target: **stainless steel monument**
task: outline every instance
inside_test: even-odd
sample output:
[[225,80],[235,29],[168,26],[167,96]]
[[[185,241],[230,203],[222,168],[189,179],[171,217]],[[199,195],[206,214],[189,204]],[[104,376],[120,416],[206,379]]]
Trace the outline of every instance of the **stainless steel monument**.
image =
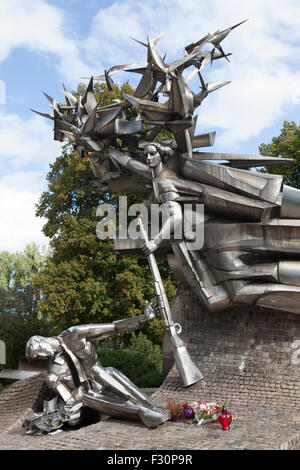
[[48,359],[48,371],[46,377],[46,383],[48,387],[54,394],[54,399],[44,401],[43,411],[31,413],[26,416],[26,423],[30,433],[34,434],[53,431],[59,429],[66,423],[72,426],[79,424],[84,416],[83,411],[85,407],[95,409],[101,414],[112,416],[131,418],[138,417],[147,427],[154,428],[171,418],[171,413],[167,410],[157,405],[142,392],[121,372],[111,367],[105,368],[100,364],[93,343],[120,332],[136,330],[141,328],[148,321],[154,318],[158,310],[157,300],[146,304],[144,314],[131,318],[116,321],[112,323],[84,325],[71,327],[55,337],[46,338],[39,336],[34,336],[29,339],[26,348],[26,354],[29,360],[38,359]]
[[[204,305],[213,312],[230,306],[250,304],[300,313],[300,191],[282,184],[282,176],[250,172],[249,168],[292,163],[290,159],[202,152],[193,150],[214,145],[215,132],[195,136],[197,118],[195,110],[210,93],[230,82],[204,83],[201,70],[215,61],[230,55],[224,52],[221,43],[238,24],[228,29],[207,35],[198,41],[185,47],[184,56],[169,64],[162,59],[156,47],[161,35],[146,42],[138,41],[147,51],[147,66],[133,69],[128,65],[116,66],[91,79],[83,97],[78,99],[63,89],[67,104],[60,104],[47,95],[52,107],[52,115],[40,113],[54,122],[54,140],[72,142],[81,155],[88,154],[99,191],[151,193],[149,202],[166,204],[170,210],[169,226],[171,230],[182,221],[182,206],[184,202],[205,204],[205,236],[203,249],[196,251],[186,250],[185,241],[170,244],[169,264],[177,276],[192,287]],[[111,91],[113,84],[112,75],[122,70],[142,75],[133,96],[126,95],[124,100],[100,108],[93,93],[93,80],[104,80]],[[144,252],[148,254],[156,250],[164,238],[162,233],[146,244]],[[155,142],[156,137],[163,128],[174,134],[172,141]],[[195,74],[199,76],[201,91],[195,94],[187,84]],[[132,119],[132,107],[138,110],[136,119]],[[194,70],[187,76],[183,76],[187,68]],[[161,95],[168,100],[164,103],[160,102]]]
[[[160,231],[154,238],[141,243],[116,239],[115,248],[134,255],[149,257],[164,245],[170,266],[177,277],[191,287],[204,307],[213,312],[236,306],[252,305],[300,314],[300,191],[282,184],[282,176],[255,172],[251,168],[292,163],[290,159],[217,153],[198,150],[215,144],[215,132],[196,135],[197,116],[195,111],[210,93],[228,84],[228,82],[205,83],[202,74],[205,67],[222,58],[228,59],[229,53],[224,52],[221,43],[239,25],[207,35],[198,41],[186,46],[182,58],[167,64],[156,48],[162,35],[139,42],[147,51],[147,62],[144,67],[134,68],[134,64],[116,66],[90,79],[84,96],[78,98],[64,90],[65,105],[46,95],[52,107],[52,114],[37,113],[52,120],[54,124],[54,140],[71,142],[81,155],[88,155],[100,192],[150,193],[145,205],[149,210],[153,204],[161,204],[168,215]],[[124,71],[142,75],[133,96],[125,95],[123,101],[116,100],[109,106],[100,107],[94,95],[93,80],[105,82],[110,91],[113,87],[112,75]],[[191,249],[195,225],[179,239],[173,236],[177,229],[185,223],[184,204],[193,209],[197,204],[204,204],[204,243],[200,249]],[[199,78],[200,92],[193,91],[188,84],[195,75]],[[158,140],[161,130],[168,130],[174,137],[170,140]],[[195,369],[195,381],[201,379],[201,372]],[[171,234],[170,240],[166,240],[166,232]]]

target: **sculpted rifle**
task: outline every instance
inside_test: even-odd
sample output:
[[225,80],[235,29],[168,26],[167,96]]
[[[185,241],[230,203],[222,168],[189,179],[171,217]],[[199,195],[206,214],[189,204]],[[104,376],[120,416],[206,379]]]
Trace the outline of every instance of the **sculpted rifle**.
[[[199,369],[192,359],[183,340],[178,335],[181,333],[182,329],[180,324],[174,322],[169,304],[157,264],[154,254],[150,253],[147,257],[151,272],[154,281],[155,291],[158,299],[160,311],[162,312],[164,328],[168,334],[174,351],[174,356],[176,364],[184,383],[185,387],[187,387],[203,379],[203,376]],[[138,218],[142,237],[147,243],[148,239],[148,235],[143,225],[141,218]]]

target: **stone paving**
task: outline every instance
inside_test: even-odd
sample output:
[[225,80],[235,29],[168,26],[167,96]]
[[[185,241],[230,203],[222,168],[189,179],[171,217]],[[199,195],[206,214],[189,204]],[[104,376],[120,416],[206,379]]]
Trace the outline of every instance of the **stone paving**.
[[112,419],[85,427],[78,430],[65,431],[53,436],[27,436],[22,434],[19,429],[0,435],[0,449],[47,449],[64,450],[68,449],[75,450],[102,450],[106,449],[121,450],[136,450],[140,449],[157,450],[191,450],[212,449],[216,450],[273,449],[281,449],[284,443],[286,427],[276,426],[273,422],[273,416],[269,421],[267,415],[261,423],[257,422],[259,416],[254,415],[250,418],[246,416],[246,422],[242,421],[244,417],[240,414],[240,420],[233,423],[230,431],[223,431],[218,424],[210,424],[200,427],[183,423],[166,423],[159,428],[153,430],[143,427],[140,423],[130,422],[124,422]]
[[[21,426],[25,415],[31,408],[35,408],[42,396],[43,386],[42,375],[34,378],[13,384],[4,388],[0,394],[0,450],[7,450],[143,450],[243,450],[296,449],[300,447],[300,417],[297,413],[288,415],[284,410],[277,410],[275,414],[266,409],[230,408],[236,415],[236,420],[232,423],[230,431],[224,431],[217,423],[209,424],[199,427],[181,422],[168,422],[156,429],[145,428],[141,423],[133,421],[124,421],[110,418],[78,429],[67,428],[63,431],[55,435],[35,436],[26,435]],[[162,394],[158,390],[152,397],[158,397]],[[161,404],[166,404],[164,400],[155,399]]]

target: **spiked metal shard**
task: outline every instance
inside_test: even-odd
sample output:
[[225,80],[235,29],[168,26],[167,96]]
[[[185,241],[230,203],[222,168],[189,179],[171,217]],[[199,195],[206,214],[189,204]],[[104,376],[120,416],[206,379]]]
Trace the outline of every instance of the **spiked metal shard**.
[[208,34],[207,35],[195,43],[193,43],[185,47],[186,52],[189,54],[194,50],[195,50],[196,47],[199,48],[203,47],[208,41],[211,36],[212,35]]
[[155,68],[160,71],[166,74],[168,73],[168,68],[167,64],[165,64],[163,60],[159,54],[152,40],[148,37],[148,48],[151,55],[153,61],[154,67]]
[[34,110],[30,108],[29,107],[30,111],[31,111],[41,116],[52,120],[54,119],[53,116],[49,115],[48,113],[44,113]]
[[166,33],[162,32],[160,34],[156,36],[153,40],[153,44],[156,46],[157,44],[164,35]]
[[54,101],[52,97],[51,97],[47,94],[44,92],[43,93],[44,95],[50,103],[52,105],[53,105],[53,101]]
[[153,72],[151,64],[149,64],[147,68],[144,69],[142,78],[141,79],[138,86],[135,91],[134,96],[141,98],[145,97],[153,86]]
[[[136,63],[132,63],[134,64],[129,64],[114,66],[110,68],[107,72],[107,74],[109,77],[122,71],[127,71],[127,69],[136,65]],[[105,72],[103,75],[95,76],[94,75],[94,80],[99,81],[105,81],[106,79]],[[83,77],[83,79],[89,79],[89,81],[91,77]]]
[[210,43],[214,45],[221,53],[224,57],[228,60],[228,59],[223,50],[220,44],[229,34],[231,31],[247,21],[249,20],[245,20],[229,28],[222,31],[218,31],[214,34],[212,36],[210,39]]
[[211,92],[216,90],[231,83],[230,81],[227,81],[223,82],[216,82],[208,84],[206,88],[208,93],[212,93]]
[[245,20],[233,26],[222,31],[218,31],[213,34],[209,41],[211,43],[215,46],[219,45],[219,43],[223,41],[229,34],[231,31],[247,21],[249,20]]
[[[148,256],[163,246],[174,274],[192,288],[203,305],[211,312],[244,304],[262,306],[300,314],[300,210],[300,190],[284,186],[281,192],[282,176],[248,171],[252,167],[287,164],[290,160],[265,156],[239,155],[192,150],[212,146],[215,140],[215,132],[200,133],[197,128],[196,110],[209,94],[227,85],[229,81],[206,82],[202,75],[204,68],[209,65],[213,66],[215,60],[228,59],[229,53],[224,51],[221,44],[234,29],[241,25],[244,21],[231,27],[205,36],[186,46],[182,56],[170,63],[166,63],[166,56],[159,52],[158,47],[162,34],[146,41],[134,40],[146,48],[146,62],[144,66],[133,68],[135,64],[117,65],[90,79],[83,98],[74,96],[63,87],[66,104],[61,104],[46,94],[53,114],[34,112],[54,121],[54,139],[61,141],[68,139],[81,155],[89,157],[99,191],[151,194],[147,205],[162,203],[169,208],[170,215],[166,222],[171,234],[171,240],[165,240],[163,228],[155,238],[146,242],[143,247],[133,240],[115,239],[115,249],[134,256]],[[94,92],[94,80],[104,81],[110,91],[113,87],[112,76],[121,71],[140,74],[139,81],[133,95],[124,94],[124,99],[103,107],[98,104]],[[193,227],[178,240],[174,239],[175,227],[184,226],[184,200],[193,208],[200,204],[205,205],[204,245],[197,249],[191,242]],[[184,383],[190,382],[193,371],[183,369],[189,360],[182,360],[180,368]],[[173,134],[171,140],[158,142],[161,130],[167,130]],[[102,404],[90,395],[87,400],[100,408]],[[200,84],[195,80],[191,79],[198,74]]]
[[67,105],[72,106],[76,106],[77,104],[77,100],[75,96],[70,93],[68,93],[65,89],[63,90],[58,90],[66,97],[66,101]]

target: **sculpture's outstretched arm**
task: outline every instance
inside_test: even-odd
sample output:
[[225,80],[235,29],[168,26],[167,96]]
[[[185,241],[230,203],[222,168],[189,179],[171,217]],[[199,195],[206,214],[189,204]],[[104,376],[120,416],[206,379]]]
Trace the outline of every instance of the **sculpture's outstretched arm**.
[[87,340],[94,341],[106,338],[120,332],[136,330],[142,328],[146,322],[154,318],[158,310],[158,306],[156,300],[150,303],[146,302],[144,313],[141,315],[126,319],[118,320],[111,323],[107,323],[90,325],[81,325],[72,327],[62,333],[61,335],[70,345],[70,342],[76,342],[84,339]]
[[149,169],[147,165],[133,158],[126,152],[114,149],[107,149],[107,153],[112,160],[119,166],[128,170],[133,173],[141,175],[150,180],[152,179],[151,175],[151,171]]
[[126,319],[114,321],[115,330],[116,333],[126,331],[130,331],[139,329],[143,327],[145,323],[151,320],[155,317],[159,310],[158,299],[155,298],[154,300],[150,302],[146,301],[144,312],[142,315],[140,315]]

